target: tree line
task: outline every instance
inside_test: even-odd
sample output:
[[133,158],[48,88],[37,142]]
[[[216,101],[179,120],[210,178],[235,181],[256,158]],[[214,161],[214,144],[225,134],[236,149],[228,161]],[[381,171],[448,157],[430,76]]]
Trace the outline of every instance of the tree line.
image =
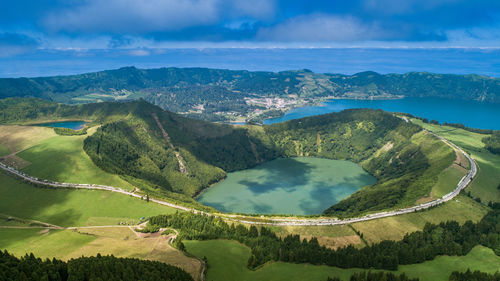
[[248,268],[255,268],[269,261],[279,261],[297,263],[309,263],[317,265],[326,265],[344,268],[370,268],[392,270],[397,270],[398,265],[421,263],[425,261],[434,259],[437,255],[465,255],[475,246],[482,245],[492,249],[500,256],[500,203],[490,204],[492,209],[479,223],[468,221],[461,225],[455,221],[451,221],[434,224],[427,223],[422,230],[407,235],[400,241],[385,240],[359,249],[351,245],[334,250],[319,245],[317,238],[301,239],[299,235],[278,236],[269,228],[252,226],[248,228],[242,225],[228,224],[220,218],[189,213],[179,213],[168,215],[161,215],[150,218],[149,224],[165,227],[170,227],[180,230],[179,244],[182,239],[194,240],[227,239],[236,240],[248,246],[251,250],[251,255],[248,261]]
[[[349,280],[352,281],[419,281],[419,278],[408,278],[405,274],[397,275],[390,272],[374,272],[361,272],[352,274]],[[473,272],[468,269],[466,272],[462,272],[456,271],[452,272],[448,280],[451,281],[500,281],[500,274],[499,272],[492,274],[490,274],[478,271]],[[342,281],[337,277],[329,277],[326,281]]]
[[[419,278],[410,278],[406,276],[406,274],[397,275],[390,272],[372,272],[368,271],[368,272],[364,271],[366,272],[361,272],[352,274],[349,280],[352,281],[419,281]],[[326,279],[328,280],[326,281],[341,281],[341,279],[337,277],[330,277]]]
[[494,154],[500,155],[500,131],[498,131],[496,132],[490,136],[483,138],[482,141],[485,144],[485,148]]
[[493,274],[490,274],[478,271],[472,271],[468,269],[466,272],[456,272],[458,271],[453,272],[450,276],[449,281],[500,281],[500,272],[497,272]]
[[43,260],[36,257],[32,254],[18,258],[14,256],[6,251],[0,251],[0,280],[11,281],[9,280],[24,281],[93,281],[132,281],[136,280],[153,281],[193,281],[192,277],[180,268],[163,263],[154,261],[149,261],[132,258],[119,258],[112,256],[104,256],[98,255],[94,257],[83,257],[70,260],[66,262],[53,258],[52,260],[47,259]]

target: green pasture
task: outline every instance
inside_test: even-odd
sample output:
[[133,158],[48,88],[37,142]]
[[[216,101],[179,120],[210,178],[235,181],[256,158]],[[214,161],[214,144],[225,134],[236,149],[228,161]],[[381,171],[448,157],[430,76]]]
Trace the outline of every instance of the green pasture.
[[472,157],[476,160],[479,167],[478,175],[466,190],[471,192],[472,196],[481,198],[482,202],[500,202],[500,190],[498,190],[498,186],[500,183],[500,156],[491,153],[484,148],[484,144],[481,140],[488,135],[470,132],[462,129],[446,126],[427,124],[417,119],[412,119],[413,122],[420,125],[428,130],[432,131],[456,144],[472,155]]
[[466,173],[466,170],[456,165],[452,165],[443,171],[438,175],[438,181],[433,187],[431,191],[431,198],[438,198],[454,190],[457,186],[457,184],[460,180]]
[[479,221],[490,209],[466,196],[460,195],[452,200],[430,209],[413,213],[362,222],[354,223],[353,227],[364,235],[364,239],[370,243],[375,243],[384,240],[399,240],[403,238],[405,234],[417,231],[422,230],[426,223],[430,223],[439,224],[437,223],[453,220],[463,223],[468,220],[475,222]]
[[0,201],[0,213],[24,219],[36,220],[62,226],[110,225],[114,225],[120,222],[136,223],[140,218],[155,215],[173,213],[176,209],[148,202],[122,194],[105,191],[40,188],[24,182],[0,172],[0,193],[4,199]]
[[83,142],[87,136],[56,136],[42,141],[38,144],[31,147],[19,153],[18,156],[32,163],[23,169],[23,172],[41,178],[62,182],[96,184],[107,185],[129,189],[133,189],[133,186],[118,176],[105,172],[95,165],[83,149]]
[[83,235],[74,231],[64,230],[50,230],[38,228],[30,229],[0,229],[0,249],[6,249],[11,253],[17,256],[21,256],[27,253],[27,251],[34,253],[37,257],[48,258],[56,257],[57,258],[62,258],[79,248],[92,241],[97,238],[91,235]]
[[[256,281],[262,280],[285,281],[305,280],[314,281],[324,281],[330,276],[337,276],[344,280],[349,280],[349,276],[354,273],[365,269],[344,269],[326,266],[318,266],[307,264],[297,264],[278,262],[270,262],[253,271],[247,268],[247,262],[250,255],[250,249],[238,242],[225,240],[209,240],[207,241],[185,241],[184,243],[188,251],[198,257],[206,257],[208,261],[208,268],[206,276],[206,281],[225,281],[234,280],[243,281],[247,280]],[[500,266],[500,257],[495,255],[491,249],[478,246],[465,256],[440,256],[433,260],[418,264],[400,266],[398,273],[405,273],[411,277],[419,277],[421,281],[446,281],[452,271],[465,271],[468,267],[472,270],[480,270],[486,272],[495,272]]]

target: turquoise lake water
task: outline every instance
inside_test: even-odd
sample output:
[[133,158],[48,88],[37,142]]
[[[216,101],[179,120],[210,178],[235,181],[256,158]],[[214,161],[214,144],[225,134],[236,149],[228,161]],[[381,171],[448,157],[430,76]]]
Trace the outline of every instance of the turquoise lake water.
[[206,190],[197,200],[204,204],[225,212],[273,214],[293,214],[297,215],[320,214],[326,209],[337,202],[347,197],[364,186],[374,184],[377,180],[365,171],[357,164],[347,161],[323,159],[310,157],[296,157],[273,160],[250,169],[229,173],[225,180]]
[[270,124],[282,122],[293,119],[339,111],[352,108],[365,108],[380,109],[392,112],[400,112],[409,113],[417,116],[436,120],[440,122],[457,123],[461,123],[472,128],[491,129],[500,130],[500,104],[487,103],[472,101],[456,100],[433,98],[402,98],[404,99],[386,100],[359,100],[345,99],[331,100],[323,104],[323,106],[314,106],[298,108],[290,110],[282,117],[265,120],[263,124]]
[[49,123],[37,124],[37,126],[51,127],[66,128],[74,130],[79,130],[83,128],[87,122],[83,121],[64,121],[60,122],[53,122]]

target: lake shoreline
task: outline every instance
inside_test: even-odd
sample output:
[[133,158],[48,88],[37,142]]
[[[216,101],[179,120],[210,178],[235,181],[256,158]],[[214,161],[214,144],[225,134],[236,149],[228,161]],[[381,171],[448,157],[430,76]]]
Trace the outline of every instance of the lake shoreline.
[[314,157],[286,157],[272,160],[261,164],[249,169],[228,173],[227,178],[212,185],[202,190],[194,198],[197,202],[226,213],[259,214],[272,215],[280,214],[306,216],[319,215],[327,208],[366,186],[375,184],[378,180],[358,164],[347,160],[339,160]]
[[459,123],[472,128],[500,130],[500,117],[497,112],[500,110],[500,104],[494,104],[475,101],[442,98],[402,97],[398,96],[393,98],[355,98],[335,97],[327,100],[316,106],[310,106],[298,107],[288,110],[280,117],[265,119],[263,125],[270,125],[276,123],[284,122],[295,119],[330,113],[343,111],[347,109],[362,108],[380,109],[389,112],[396,112],[405,113],[431,120],[436,120],[441,123]]

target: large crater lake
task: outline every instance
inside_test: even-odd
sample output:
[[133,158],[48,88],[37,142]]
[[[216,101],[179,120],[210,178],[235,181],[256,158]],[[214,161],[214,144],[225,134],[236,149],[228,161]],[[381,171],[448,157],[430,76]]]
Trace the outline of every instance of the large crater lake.
[[326,209],[337,202],[347,197],[364,186],[374,184],[377,180],[358,165],[349,161],[334,160],[308,157],[295,157],[278,159],[262,164],[250,169],[229,173],[225,180],[206,190],[197,200],[204,204],[225,212],[231,212],[253,214],[288,214],[301,215],[320,214]]

